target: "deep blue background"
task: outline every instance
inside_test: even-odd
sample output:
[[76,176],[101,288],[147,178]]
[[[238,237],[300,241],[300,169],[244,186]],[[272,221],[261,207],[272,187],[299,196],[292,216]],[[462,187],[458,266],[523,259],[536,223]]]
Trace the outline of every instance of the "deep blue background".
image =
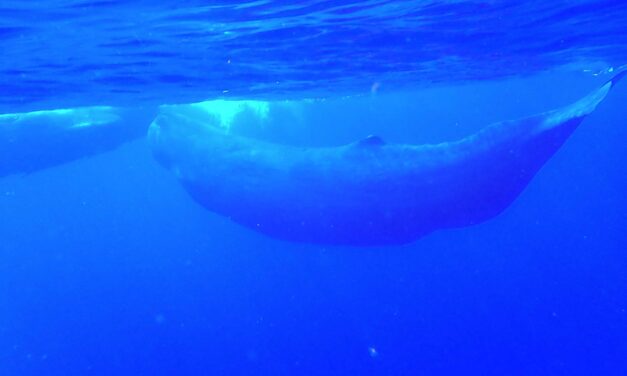
[[[170,174],[155,164],[143,139],[115,151],[25,176],[13,176],[0,179],[0,375],[406,375],[429,374],[500,375],[622,375],[627,373],[627,163],[625,108],[627,85],[619,85],[540,173],[514,205],[496,219],[476,227],[439,232],[405,247],[375,248],[320,247],[276,241],[240,227],[195,205]],[[598,86],[604,80],[584,74],[554,74],[378,95],[328,103],[325,118],[303,130],[284,132],[286,143],[339,144],[374,132],[391,142],[435,142],[463,136],[490,122],[525,115],[568,103]]]

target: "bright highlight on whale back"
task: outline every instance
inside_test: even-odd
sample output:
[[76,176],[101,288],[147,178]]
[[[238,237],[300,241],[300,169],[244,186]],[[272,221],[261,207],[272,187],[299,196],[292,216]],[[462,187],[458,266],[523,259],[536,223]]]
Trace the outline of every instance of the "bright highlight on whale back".
[[108,106],[96,106],[92,107],[88,107],[69,109],[61,109],[36,111],[21,113],[0,114],[0,123],[5,124],[2,126],[7,127],[11,124],[16,127],[26,127],[30,124],[36,124],[37,122],[39,127],[54,127],[67,129],[75,127],[95,126],[118,121],[120,117],[115,108]]
[[215,125],[229,130],[236,118],[244,113],[249,112],[251,116],[262,122],[267,119],[269,111],[269,102],[264,101],[244,100],[239,101],[217,100],[213,100],[180,106],[186,108],[187,111],[197,111],[208,117],[214,117]]
[[[494,217],[508,207],[587,115],[593,112],[624,72],[586,97],[569,106],[522,119],[497,123],[458,141],[429,145],[387,144],[375,135],[341,147],[309,148],[280,145],[235,135],[214,124],[209,124],[180,107],[163,107],[149,130],[149,139],[155,156],[162,165],[174,172],[184,187],[197,202],[210,210],[252,229],[280,239],[309,243],[366,246],[408,243],[436,230],[474,225]],[[264,116],[273,117],[273,105],[270,101]],[[229,114],[229,118],[236,119],[238,115]]]

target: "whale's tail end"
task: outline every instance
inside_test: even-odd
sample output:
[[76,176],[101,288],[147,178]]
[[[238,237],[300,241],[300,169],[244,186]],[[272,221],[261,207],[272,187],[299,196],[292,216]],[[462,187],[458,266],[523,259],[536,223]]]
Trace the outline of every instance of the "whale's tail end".
[[578,101],[570,105],[557,110],[552,111],[548,113],[541,126],[542,131],[543,130],[554,128],[573,120],[580,120],[594,111],[599,104],[604,100],[612,88],[622,79],[627,75],[627,70],[623,70],[605,83],[599,88]]

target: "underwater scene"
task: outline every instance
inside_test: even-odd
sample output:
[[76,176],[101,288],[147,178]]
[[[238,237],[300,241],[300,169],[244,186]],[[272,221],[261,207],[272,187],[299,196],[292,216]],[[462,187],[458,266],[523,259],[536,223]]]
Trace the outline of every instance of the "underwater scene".
[[616,0],[495,1],[491,0],[233,1],[1,0],[0,11],[0,376],[78,375],[627,375],[627,43],[627,2]]

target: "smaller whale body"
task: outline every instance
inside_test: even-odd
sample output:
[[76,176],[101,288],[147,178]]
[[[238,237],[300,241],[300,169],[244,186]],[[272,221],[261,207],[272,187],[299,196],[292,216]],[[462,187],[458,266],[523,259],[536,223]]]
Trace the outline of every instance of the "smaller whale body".
[[474,225],[495,217],[511,204],[543,166],[626,73],[624,71],[584,98],[568,106],[518,120],[496,123],[458,141],[429,145],[388,144],[375,135],[341,147],[308,148],[280,145],[231,134],[228,129],[198,118],[173,106],[163,106],[150,127],[148,137],[155,157],[163,166],[172,171],[189,194],[201,205],[242,225],[273,237],[290,241],[336,245],[370,246],[400,244],[411,242],[436,230]]
[[124,143],[143,137],[156,112],[144,109],[131,109],[102,106],[38,111],[0,115],[0,176],[29,173],[114,149]]

